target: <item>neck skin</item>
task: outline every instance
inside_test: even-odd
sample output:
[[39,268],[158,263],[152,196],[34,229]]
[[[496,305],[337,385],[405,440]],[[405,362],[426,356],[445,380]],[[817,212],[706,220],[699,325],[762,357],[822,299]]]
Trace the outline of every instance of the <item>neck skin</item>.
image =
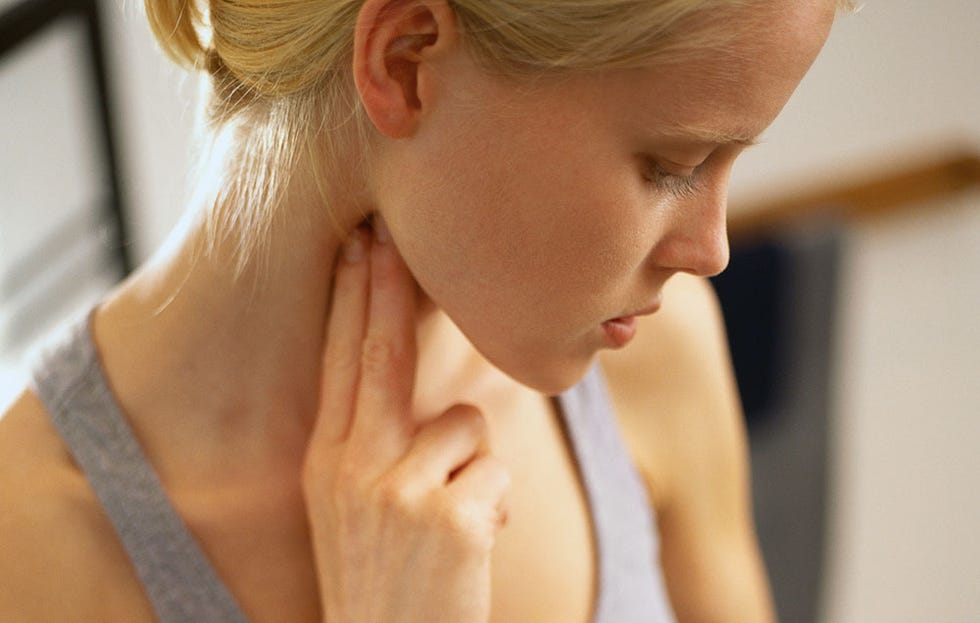
[[[221,240],[211,256],[197,252],[207,240],[201,211],[185,219],[168,242],[144,267],[113,291],[96,312],[93,332],[115,396],[164,482],[172,486],[191,485],[197,474],[247,477],[258,469],[298,468],[317,412],[321,353],[329,337],[325,333],[334,262],[341,240],[330,227],[274,225],[267,268],[248,267],[240,280],[233,280],[232,244]],[[417,316],[418,363],[413,413],[420,419],[437,415],[454,403],[463,401],[485,407],[492,396],[529,390],[504,375],[481,356],[442,311],[421,295]],[[364,211],[350,206],[337,214],[345,232],[354,230]]]

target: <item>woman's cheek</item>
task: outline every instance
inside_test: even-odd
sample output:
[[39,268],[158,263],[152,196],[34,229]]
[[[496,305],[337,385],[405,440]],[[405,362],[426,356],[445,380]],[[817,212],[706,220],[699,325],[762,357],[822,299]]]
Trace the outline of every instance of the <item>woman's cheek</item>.
[[405,199],[399,209],[402,254],[422,287],[436,303],[456,319],[474,319],[491,326],[507,324],[511,333],[526,334],[533,329],[538,333],[583,331],[581,324],[626,302],[613,300],[632,260],[624,256],[632,244],[629,227],[621,212],[617,213],[618,198],[601,197],[599,180],[574,186],[574,180],[559,180],[564,183],[547,188],[515,172],[509,179],[490,168],[477,177],[469,171],[454,171],[453,183]]
[[[454,222],[436,221],[438,226],[427,228],[413,227],[422,221],[407,223],[412,229],[402,230],[398,244],[407,264],[423,290],[435,304],[447,314],[480,353],[501,370],[519,382],[543,390],[555,388],[557,382],[571,379],[567,370],[555,377],[554,367],[567,357],[563,344],[570,334],[579,332],[579,323],[561,317],[575,306],[563,302],[567,292],[558,272],[548,270],[550,262],[545,249],[537,248],[522,238],[527,232],[498,225],[491,232],[474,225],[482,219],[459,219]],[[475,211],[479,206],[467,205]]]
[[622,276],[628,266],[621,252],[624,226],[620,202],[602,180],[603,172],[584,167],[568,167],[568,162],[526,146],[504,155],[484,153],[479,157],[443,159],[440,179],[421,185],[428,162],[419,170],[402,169],[403,183],[390,186],[400,194],[388,197],[384,208],[403,257],[421,287],[487,359],[514,379],[543,391],[576,382],[600,344],[596,340],[599,324],[624,304]]

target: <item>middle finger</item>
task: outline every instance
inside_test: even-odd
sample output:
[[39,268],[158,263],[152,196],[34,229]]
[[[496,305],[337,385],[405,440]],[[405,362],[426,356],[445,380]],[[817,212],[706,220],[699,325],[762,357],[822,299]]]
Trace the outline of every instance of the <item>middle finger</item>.
[[414,390],[417,352],[416,337],[416,291],[413,278],[390,237],[383,235],[383,227],[377,227],[370,260],[371,271],[368,322],[361,360],[360,384],[351,435],[352,441],[356,436],[375,452],[382,461],[392,461],[400,457],[410,444],[413,425],[410,412]]
[[365,227],[358,227],[351,234],[338,257],[326,335],[327,342],[323,356],[320,389],[320,406],[314,438],[330,443],[342,441],[348,436],[356,402],[362,343],[367,322],[369,275],[368,255],[372,244],[370,232]]

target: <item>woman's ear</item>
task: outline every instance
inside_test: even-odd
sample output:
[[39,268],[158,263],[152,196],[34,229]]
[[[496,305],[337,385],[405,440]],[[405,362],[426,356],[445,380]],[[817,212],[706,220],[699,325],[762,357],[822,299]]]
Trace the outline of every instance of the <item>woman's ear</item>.
[[391,138],[401,138],[414,133],[424,106],[431,104],[419,95],[419,74],[424,65],[454,46],[457,36],[454,13],[445,0],[366,0],[358,15],[354,36],[353,67],[354,81],[365,110],[375,126],[382,134]]

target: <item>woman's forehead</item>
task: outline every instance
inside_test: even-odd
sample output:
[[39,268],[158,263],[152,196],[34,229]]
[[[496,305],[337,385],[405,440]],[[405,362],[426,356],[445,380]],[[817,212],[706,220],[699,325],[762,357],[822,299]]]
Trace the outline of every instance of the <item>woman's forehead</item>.
[[[687,58],[641,68],[596,74],[589,89],[601,104],[622,120],[657,133],[661,136],[719,145],[752,145],[771,123],[795,90],[819,52],[829,31],[829,25],[819,24],[808,30],[799,27],[781,31],[778,36],[766,32],[773,24],[756,33],[748,30],[729,46]],[[813,14],[785,16],[812,25]]]
[[[460,83],[454,97],[465,109],[479,109],[481,116],[509,123],[543,123],[549,127],[569,128],[566,122],[579,122],[610,127],[633,136],[647,136],[702,144],[746,146],[754,143],[775,118],[797,86],[825,41],[833,16],[834,0],[805,2],[811,8],[767,9],[750,22],[730,26],[737,35],[729,38],[726,45],[667,61],[654,61],[646,67],[558,73],[527,82],[489,76],[478,70],[469,75],[476,82]],[[772,0],[771,5],[796,5],[798,0]]]

